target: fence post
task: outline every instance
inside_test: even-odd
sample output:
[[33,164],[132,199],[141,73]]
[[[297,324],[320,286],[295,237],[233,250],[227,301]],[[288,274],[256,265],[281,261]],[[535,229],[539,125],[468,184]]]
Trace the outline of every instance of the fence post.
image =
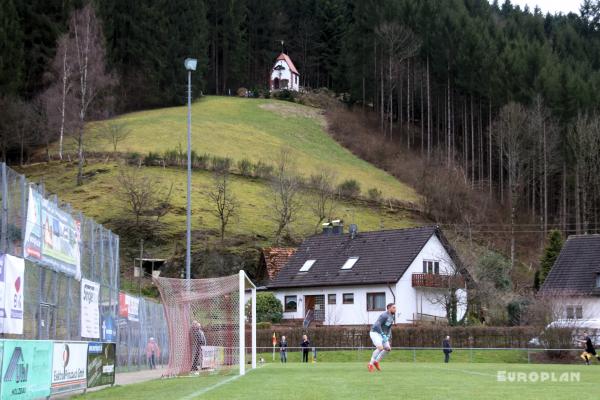
[[531,359],[530,356],[531,356],[529,348],[527,348],[527,361],[529,365],[531,363]]
[[416,348],[413,348],[413,362],[416,363]]
[[22,215],[21,220],[22,246],[24,250],[25,244],[25,237],[27,221],[27,208],[28,196],[27,183],[24,175],[20,175],[21,197],[21,209]]
[[2,253],[6,253],[8,249],[7,248],[7,238],[8,216],[8,196],[7,173],[7,168],[6,163],[1,163],[2,187],[2,205],[1,228],[1,245],[0,243]]

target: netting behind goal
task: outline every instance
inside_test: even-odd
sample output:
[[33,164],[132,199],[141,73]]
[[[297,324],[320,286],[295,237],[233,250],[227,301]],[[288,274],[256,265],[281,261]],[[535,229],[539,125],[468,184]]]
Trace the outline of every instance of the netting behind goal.
[[[188,280],[167,278],[153,278],[160,292],[169,330],[169,363],[167,376],[237,368],[243,375],[247,349],[251,351],[253,368],[255,366],[255,317],[255,302],[249,302],[255,295],[255,287],[241,270],[239,275],[217,278]],[[250,338],[249,349],[245,345],[247,332]]]

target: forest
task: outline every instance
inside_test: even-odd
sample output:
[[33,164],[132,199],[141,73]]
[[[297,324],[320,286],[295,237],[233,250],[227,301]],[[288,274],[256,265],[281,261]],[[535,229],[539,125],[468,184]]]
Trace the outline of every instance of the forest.
[[[471,189],[501,205],[505,218],[495,219],[488,215],[465,218],[462,212],[432,215],[440,223],[474,224],[480,232],[512,232],[511,258],[514,263],[514,230],[546,237],[549,229],[558,228],[564,233],[592,233],[600,231],[600,90],[600,1],[584,0],[579,14],[544,14],[540,9],[523,9],[506,2],[479,0],[177,0],[98,0],[86,6],[96,24],[71,16],[86,5],[82,0],[0,0],[0,108],[0,154],[8,162],[25,162],[34,151],[68,134],[78,138],[78,159],[83,162],[83,124],[86,120],[109,117],[127,111],[177,105],[185,101],[185,72],[182,61],[190,55],[199,59],[199,69],[193,76],[193,94],[229,95],[242,86],[256,93],[265,92],[269,72],[276,56],[283,50],[296,62],[304,89],[330,88],[353,110],[368,116],[381,137],[448,171],[456,171]],[[68,59],[80,56],[76,32],[86,26],[95,30],[91,63],[97,72],[90,84],[98,93],[85,92],[80,63],[68,68]],[[73,107],[70,124],[66,105],[70,101],[80,104]]]

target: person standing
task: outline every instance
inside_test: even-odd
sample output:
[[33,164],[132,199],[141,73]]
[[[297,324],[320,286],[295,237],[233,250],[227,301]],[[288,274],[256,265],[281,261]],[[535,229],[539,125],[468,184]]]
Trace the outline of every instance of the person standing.
[[202,368],[202,346],[206,346],[206,338],[203,330],[202,329],[201,325],[198,321],[194,320],[192,323],[190,330],[190,335],[192,354],[192,362],[191,371],[200,371]]
[[376,348],[373,353],[368,368],[369,372],[373,372],[375,367],[379,371],[381,370],[379,362],[382,360],[385,355],[391,351],[391,332],[392,326],[395,322],[396,305],[393,302],[386,305],[386,311],[380,315],[372,327],[370,333],[370,337],[373,343]]
[[589,335],[587,331],[583,332],[584,338],[585,339],[581,340],[578,339],[578,342],[583,343],[585,348],[585,351],[581,354],[581,358],[585,361],[586,365],[590,365],[590,360],[592,357],[596,357],[600,362],[600,356],[597,355],[595,348]]
[[287,363],[287,350],[288,344],[285,336],[282,336],[279,345],[280,355],[280,359],[281,363]]
[[308,339],[307,335],[303,335],[303,339],[301,344],[302,352],[302,362],[307,363],[308,363],[308,358],[310,350],[310,342]]
[[450,357],[450,353],[452,353],[453,349],[452,351],[450,340],[450,336],[446,336],[444,340],[443,339],[443,344],[444,362],[447,363],[449,362]]
[[153,337],[150,337],[146,347],[146,353],[147,359],[149,366],[150,369],[155,369],[156,367],[156,363],[160,356],[160,349],[158,345]]

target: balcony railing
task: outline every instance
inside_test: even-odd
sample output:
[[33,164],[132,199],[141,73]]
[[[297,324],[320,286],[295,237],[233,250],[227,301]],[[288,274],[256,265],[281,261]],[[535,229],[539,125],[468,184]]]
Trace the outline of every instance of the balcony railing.
[[419,273],[412,273],[412,287],[446,288],[452,287],[455,288],[462,288],[466,285],[463,276],[453,275],[435,274]]

